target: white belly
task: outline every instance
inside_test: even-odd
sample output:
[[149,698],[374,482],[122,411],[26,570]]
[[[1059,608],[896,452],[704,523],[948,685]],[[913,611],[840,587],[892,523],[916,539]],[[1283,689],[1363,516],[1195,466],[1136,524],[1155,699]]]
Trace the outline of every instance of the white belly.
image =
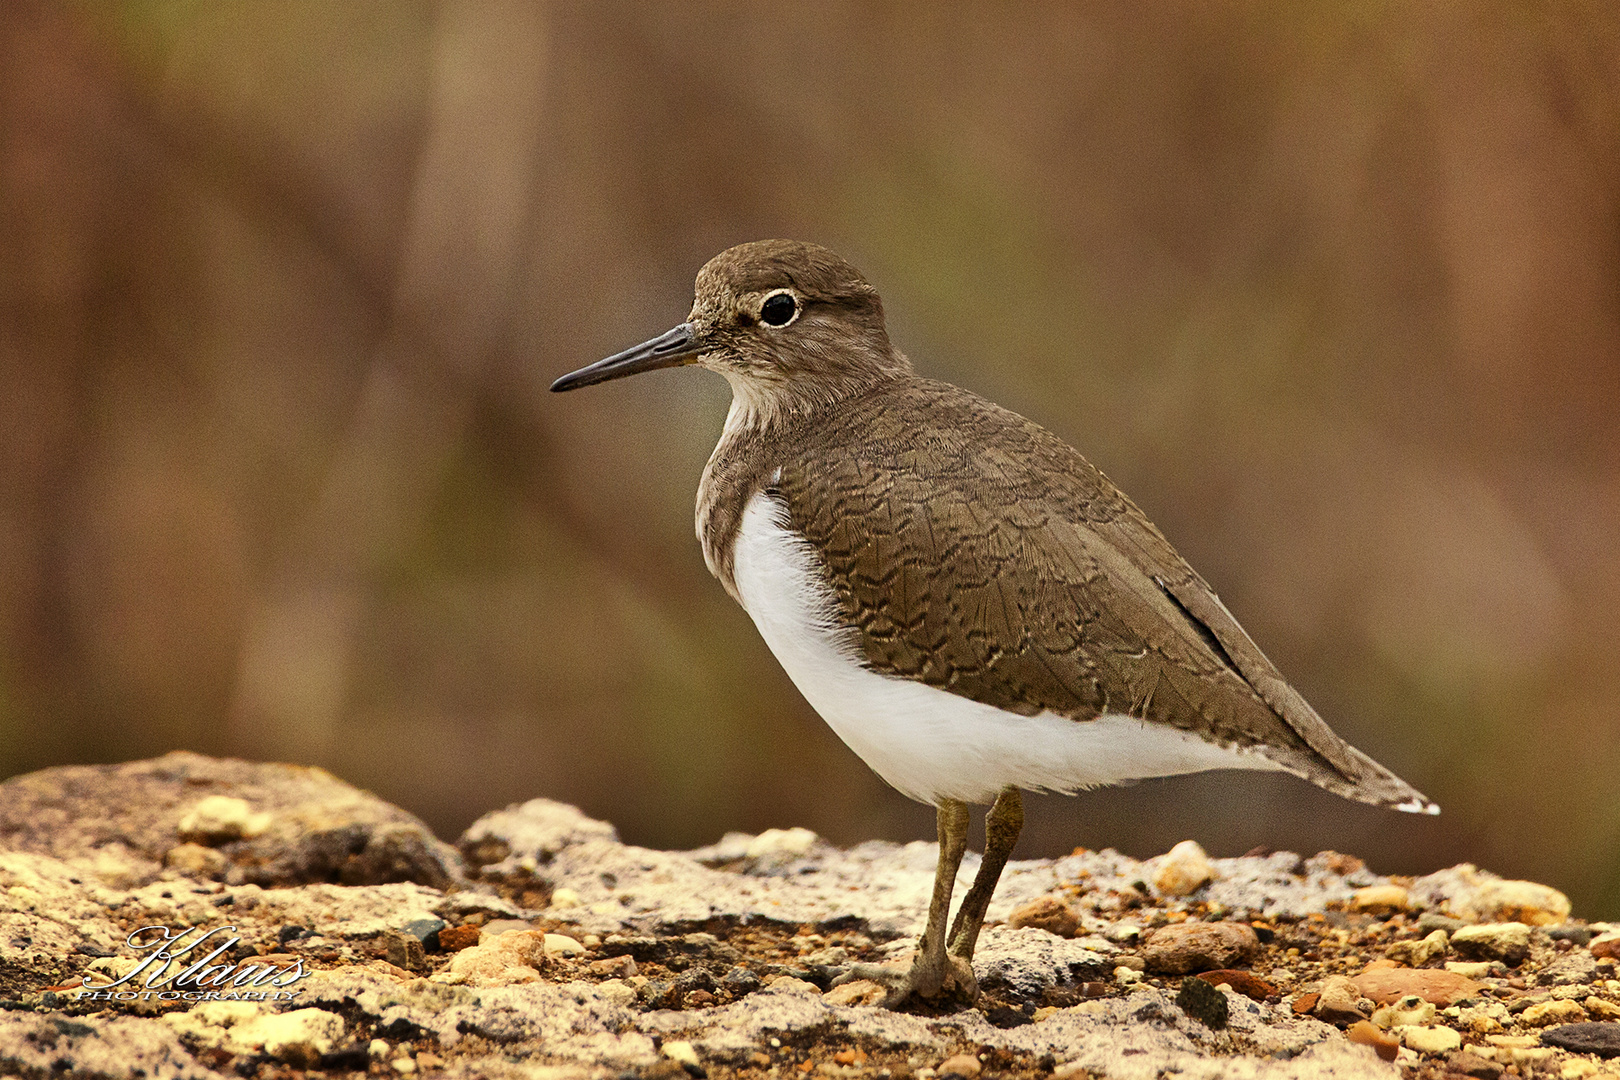
[[915,681],[882,675],[860,663],[854,634],[835,623],[836,601],[812,545],[784,526],[783,508],[761,492],[745,509],[734,551],[734,578],[744,606],[797,688],[840,737],[884,780],[913,799],[933,803],[943,798],[986,803],[1007,785],[1034,790],[1072,791],[1129,780],[1224,768],[1277,770],[1281,767],[1257,754],[1231,751],[1169,727],[1115,714],[1081,722],[1047,712],[1028,718]]

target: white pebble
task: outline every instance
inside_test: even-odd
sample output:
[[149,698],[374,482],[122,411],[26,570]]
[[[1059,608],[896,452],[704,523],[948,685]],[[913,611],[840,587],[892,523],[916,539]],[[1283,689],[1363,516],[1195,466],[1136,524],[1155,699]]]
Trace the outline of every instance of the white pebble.
[[1186,840],[1177,844],[1161,858],[1152,878],[1152,885],[1162,896],[1186,896],[1195,891],[1214,877],[1214,868],[1204,850],[1196,841]]

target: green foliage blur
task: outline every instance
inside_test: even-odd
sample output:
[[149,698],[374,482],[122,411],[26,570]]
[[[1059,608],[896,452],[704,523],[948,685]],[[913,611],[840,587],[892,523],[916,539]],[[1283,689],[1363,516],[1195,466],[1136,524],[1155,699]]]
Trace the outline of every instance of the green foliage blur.
[[549,380],[682,320],[697,267],[729,244],[780,235],[824,242],[856,262],[884,294],[894,338],[924,372],[963,384],[1039,420],[1078,446],[1136,498],[1336,729],[1445,805],[1434,821],[1355,807],[1288,778],[1219,773],[1032,803],[1021,855],[1109,845],[1144,856],[1190,836],[1225,855],[1255,847],[1352,850],[1383,872],[1421,872],[1462,860],[1563,887],[1587,917],[1620,917],[1620,7],[1604,1],[1319,4],[1112,0],[1081,5],[266,2],[7,0],[0,26],[0,774],[185,749],[318,764],[415,811],[449,837],[484,810],[540,794],[577,803],[649,846],[693,846],[729,830],[805,824],[838,842],[931,836],[932,814],[886,789],[814,716],[703,565],[690,521],[696,483],[728,404],[720,379],[675,370],[559,398]]

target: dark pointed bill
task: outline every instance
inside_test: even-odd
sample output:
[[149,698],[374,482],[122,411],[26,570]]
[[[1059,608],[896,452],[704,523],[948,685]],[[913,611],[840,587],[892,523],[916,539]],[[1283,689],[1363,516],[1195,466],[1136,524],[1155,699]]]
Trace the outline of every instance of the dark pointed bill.
[[561,392],[639,373],[678,365],[687,362],[701,351],[690,323],[683,323],[656,337],[561,377],[551,384],[550,391]]

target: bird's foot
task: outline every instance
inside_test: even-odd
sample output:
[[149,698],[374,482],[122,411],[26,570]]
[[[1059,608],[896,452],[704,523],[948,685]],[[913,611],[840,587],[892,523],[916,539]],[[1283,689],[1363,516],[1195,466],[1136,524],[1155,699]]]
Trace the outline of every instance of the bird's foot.
[[968,1006],[977,1001],[979,994],[977,983],[969,962],[957,956],[947,955],[931,964],[926,956],[919,955],[910,965],[858,963],[853,965],[832,982],[835,987],[859,980],[872,981],[884,990],[884,996],[878,1004],[885,1009],[896,1010],[911,1002],[924,1003],[936,1006],[958,1002]]

